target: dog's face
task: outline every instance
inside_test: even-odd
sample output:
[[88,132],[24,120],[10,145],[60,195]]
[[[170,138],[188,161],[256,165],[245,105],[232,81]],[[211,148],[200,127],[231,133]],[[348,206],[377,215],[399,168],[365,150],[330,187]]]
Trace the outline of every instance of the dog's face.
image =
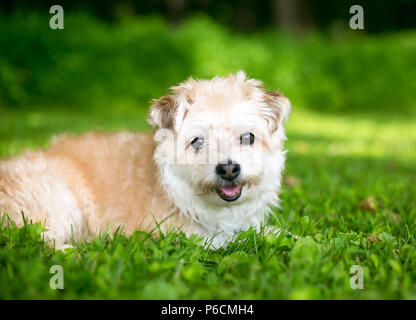
[[290,106],[289,100],[279,93],[266,91],[261,88],[262,82],[247,78],[242,71],[224,78],[215,78],[211,80],[196,80],[190,79],[176,87],[172,88],[173,94],[155,100],[150,112],[150,123],[159,128],[154,138],[159,142],[154,156],[159,165],[169,165],[169,173],[162,170],[162,174],[172,175],[164,181],[173,185],[187,186],[208,206],[229,206],[233,204],[256,200],[261,190],[269,188],[268,169],[273,170],[273,156],[277,150],[281,152],[285,137],[282,123],[288,117]]

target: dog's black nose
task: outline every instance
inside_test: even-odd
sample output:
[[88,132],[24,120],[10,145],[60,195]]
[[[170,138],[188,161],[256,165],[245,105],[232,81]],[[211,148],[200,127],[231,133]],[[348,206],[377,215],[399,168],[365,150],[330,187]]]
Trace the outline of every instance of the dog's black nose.
[[216,167],[216,172],[222,179],[231,181],[238,177],[241,171],[241,168],[239,164],[233,163],[230,159],[227,164],[218,164]]

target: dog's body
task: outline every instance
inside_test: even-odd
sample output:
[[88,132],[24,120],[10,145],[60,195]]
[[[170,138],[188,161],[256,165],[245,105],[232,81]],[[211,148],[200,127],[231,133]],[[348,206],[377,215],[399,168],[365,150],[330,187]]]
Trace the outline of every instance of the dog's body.
[[0,162],[0,210],[8,213],[17,224],[22,224],[22,211],[28,219],[45,223],[48,230],[44,235],[55,240],[58,248],[70,243],[72,235],[87,239],[103,230],[112,230],[122,225],[128,234],[137,229],[151,232],[158,222],[163,231],[171,228],[213,239],[213,247],[221,247],[236,234],[252,226],[259,227],[270,214],[270,205],[278,205],[278,195],[285,156],[283,145],[285,138],[282,122],[287,119],[290,108],[289,101],[280,94],[263,90],[260,82],[246,78],[243,72],[228,77],[196,81],[191,79],[173,88],[174,94],[155,100],[150,113],[150,123],[157,129],[148,134],[126,133],[88,133],[81,136],[63,136],[55,139],[47,150],[27,152],[21,156]]

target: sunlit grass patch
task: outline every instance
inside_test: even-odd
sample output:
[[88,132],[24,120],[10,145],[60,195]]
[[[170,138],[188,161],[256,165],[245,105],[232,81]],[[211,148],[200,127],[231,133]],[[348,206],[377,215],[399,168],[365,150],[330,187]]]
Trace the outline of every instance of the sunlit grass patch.
[[287,126],[287,131],[290,136],[289,145],[292,152],[302,154],[323,154],[333,156],[365,157],[390,159],[399,159],[403,161],[414,161],[416,156],[415,148],[416,140],[415,119],[409,117],[375,114],[328,114],[309,111],[295,107]]

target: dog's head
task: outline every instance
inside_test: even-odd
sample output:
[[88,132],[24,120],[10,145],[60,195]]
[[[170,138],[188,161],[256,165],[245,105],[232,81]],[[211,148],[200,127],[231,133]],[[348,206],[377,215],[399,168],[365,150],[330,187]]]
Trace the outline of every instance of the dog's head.
[[275,162],[277,152],[281,158],[285,138],[283,123],[288,117],[291,108],[289,100],[281,94],[263,89],[260,81],[249,78],[241,71],[223,78],[218,77],[208,80],[195,80],[191,78],[172,89],[172,93],[155,100],[150,110],[149,122],[158,129],[155,135],[157,146],[154,159],[160,166],[163,183],[171,188],[184,189],[175,191],[186,193],[185,189],[190,190],[209,206],[228,206],[257,199],[262,190],[270,189],[274,183],[271,179],[280,179],[280,172],[284,164]]

